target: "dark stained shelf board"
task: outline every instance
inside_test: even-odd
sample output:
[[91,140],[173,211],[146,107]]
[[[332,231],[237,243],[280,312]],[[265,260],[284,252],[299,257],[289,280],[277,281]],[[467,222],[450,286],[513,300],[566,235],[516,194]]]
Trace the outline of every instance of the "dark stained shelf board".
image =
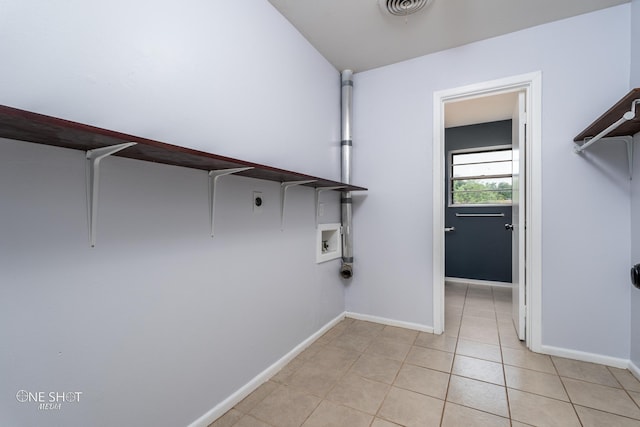
[[254,163],[222,156],[104,129],[62,119],[0,105],[0,137],[17,140],[86,151],[128,142],[134,142],[138,144],[113,154],[116,156],[203,170],[207,171],[245,167],[253,167],[253,169],[237,173],[236,175],[259,179],[282,182],[312,180],[317,181],[304,185],[316,188],[339,186],[346,186],[338,191],[367,191],[365,188]]
[[[602,115],[578,135],[574,138],[574,142],[580,142],[587,138],[595,136],[612,124],[619,120],[627,111],[630,111],[632,102],[636,99],[640,99],[640,88],[636,88],[631,90],[628,94]],[[622,124],[606,136],[610,137],[615,136],[632,136],[640,131],[640,105],[636,107],[636,117],[633,119]]]

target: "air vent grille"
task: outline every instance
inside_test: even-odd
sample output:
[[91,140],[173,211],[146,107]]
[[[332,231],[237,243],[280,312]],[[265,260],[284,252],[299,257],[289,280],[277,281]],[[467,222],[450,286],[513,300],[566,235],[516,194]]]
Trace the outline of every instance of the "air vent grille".
[[382,0],[381,4],[386,11],[392,15],[397,16],[406,16],[415,13],[419,11],[429,4],[430,4],[432,0]]

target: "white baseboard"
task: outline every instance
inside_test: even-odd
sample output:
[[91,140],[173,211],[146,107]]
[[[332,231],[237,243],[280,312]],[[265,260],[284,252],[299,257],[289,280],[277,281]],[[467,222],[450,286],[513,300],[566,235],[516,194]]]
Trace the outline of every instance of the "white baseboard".
[[391,319],[375,316],[369,315],[350,312],[345,312],[345,317],[387,325],[405,328],[424,332],[433,333],[433,328],[434,327],[415,323],[407,322]]
[[218,404],[206,413],[189,425],[189,427],[206,427],[242,401],[247,396],[281,370],[281,369],[326,332],[338,323],[345,317],[345,312],[341,314],[329,322],[316,332],[297,346],[284,356],[259,374],[223,401]]
[[451,277],[445,277],[445,283],[458,284],[467,284],[483,286],[491,286],[511,288],[512,284],[508,282],[503,282],[483,280],[472,279]]
[[582,361],[595,363],[609,366],[624,369],[630,368],[631,362],[627,359],[617,358],[593,353],[589,353],[580,351],[546,345],[542,345],[540,351],[545,354],[567,358]]
[[640,368],[636,365],[635,365],[633,361],[630,360],[628,366],[629,371],[640,381]]

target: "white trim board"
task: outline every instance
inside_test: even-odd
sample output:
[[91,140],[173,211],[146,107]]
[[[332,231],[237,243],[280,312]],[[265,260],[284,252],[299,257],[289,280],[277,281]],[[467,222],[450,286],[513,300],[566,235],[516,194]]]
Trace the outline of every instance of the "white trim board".
[[526,278],[527,287],[526,296],[528,302],[527,313],[527,347],[536,352],[541,352],[542,308],[541,264],[542,256],[542,199],[541,195],[542,183],[541,175],[542,93],[542,72],[536,72],[503,78],[456,88],[433,92],[433,163],[432,167],[434,187],[433,194],[433,278],[433,332],[440,335],[444,329],[444,275],[444,210],[445,202],[444,169],[444,133],[445,103],[455,101],[524,90],[526,94],[527,128],[527,137],[525,161],[526,181],[526,214],[527,220],[526,251],[527,255]]
[[445,283],[458,284],[466,284],[482,286],[493,286],[498,287],[511,288],[512,284],[508,282],[502,282],[483,280],[462,278],[450,277],[445,277]]
[[[625,369],[629,368],[629,370],[633,372],[630,360],[581,351],[546,345],[541,345],[541,352],[548,355],[562,357],[575,360],[600,364],[617,368]],[[637,369],[637,368],[634,364],[634,368]]]
[[429,333],[433,333],[433,327],[425,325],[409,322],[402,321],[370,315],[350,312],[345,312],[345,317],[349,318],[377,323],[386,325],[393,326],[415,330]]
[[189,425],[189,427],[207,427],[217,419],[223,415],[277,373],[292,360],[330,329],[344,319],[345,313],[343,312],[305,340],[294,348],[284,356],[260,373],[247,383],[231,395]]

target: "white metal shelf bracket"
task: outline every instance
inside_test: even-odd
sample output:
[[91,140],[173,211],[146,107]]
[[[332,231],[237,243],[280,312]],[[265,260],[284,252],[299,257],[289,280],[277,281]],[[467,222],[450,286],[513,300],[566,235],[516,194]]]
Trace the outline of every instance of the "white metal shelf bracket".
[[315,182],[318,180],[303,180],[301,181],[290,181],[281,183],[281,230],[285,230],[284,229],[285,205],[286,191],[291,187],[305,184]]
[[136,145],[134,142],[130,142],[86,151],[86,157],[88,161],[87,174],[87,203],[89,227],[90,241],[91,247],[95,247],[96,242],[97,222],[98,198],[100,171],[99,167],[102,159],[115,153],[131,146]]
[[253,167],[243,167],[239,168],[235,168],[218,170],[211,171],[208,173],[209,181],[209,203],[210,225],[210,229],[211,237],[215,236],[214,235],[215,203],[215,197],[218,177],[219,178],[222,176],[228,175],[248,170],[253,169]]
[[626,147],[628,163],[628,168],[629,178],[631,181],[633,174],[633,167],[634,145],[634,141],[633,137],[629,136],[616,136],[612,137],[604,137],[599,140],[612,142],[615,141],[621,141],[625,143]]
[[621,118],[602,131],[592,138],[584,140],[586,141],[581,145],[576,144],[575,149],[575,153],[580,153],[594,143],[604,138],[608,134],[617,128],[624,123],[635,118],[636,114],[636,105],[640,103],[640,99],[636,99],[631,103],[631,107],[630,111],[625,112]]
[[315,197],[315,205],[316,209],[315,222],[316,230],[318,227],[319,205],[319,195],[321,192],[335,190],[341,189],[347,187],[345,186],[334,186],[330,187],[324,187],[316,188]]
[[636,106],[640,103],[640,99],[635,99],[631,104],[631,109],[623,114],[623,116],[618,120],[592,138],[585,138],[582,145],[575,144],[574,149],[576,153],[580,154],[590,146],[596,142],[603,140],[609,141],[618,140],[625,142],[627,151],[629,178],[631,181],[633,173],[634,138],[631,136],[621,136],[607,137],[605,136],[616,129],[625,122],[632,120],[636,117]]

